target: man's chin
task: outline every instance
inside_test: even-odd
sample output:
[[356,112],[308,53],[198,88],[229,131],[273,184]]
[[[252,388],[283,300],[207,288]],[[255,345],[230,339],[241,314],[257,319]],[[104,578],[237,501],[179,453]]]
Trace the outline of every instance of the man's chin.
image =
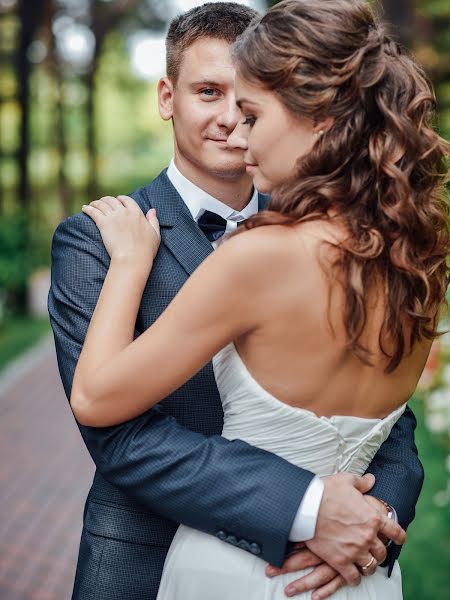
[[242,161],[218,161],[214,164],[210,164],[210,171],[219,177],[230,179],[240,178],[246,175],[245,163]]

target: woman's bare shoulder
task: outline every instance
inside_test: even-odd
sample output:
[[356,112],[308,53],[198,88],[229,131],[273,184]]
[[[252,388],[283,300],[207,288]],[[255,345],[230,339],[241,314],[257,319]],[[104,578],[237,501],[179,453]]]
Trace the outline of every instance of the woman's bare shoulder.
[[219,247],[220,252],[228,260],[242,261],[245,256],[245,262],[253,267],[260,265],[270,266],[285,265],[298,265],[304,262],[308,263],[319,248],[332,248],[339,245],[346,235],[344,229],[336,222],[318,219],[299,223],[292,225],[263,225],[232,236]]
[[293,226],[299,238],[308,243],[317,243],[328,242],[332,244],[339,244],[347,235],[346,231],[343,225],[336,220],[332,219],[315,219],[313,220],[301,222]]
[[287,265],[292,260],[298,258],[295,246],[295,238],[291,226],[279,225],[262,225],[232,236],[223,243],[215,253],[223,255],[221,259],[241,264],[252,270],[265,271],[280,265]]

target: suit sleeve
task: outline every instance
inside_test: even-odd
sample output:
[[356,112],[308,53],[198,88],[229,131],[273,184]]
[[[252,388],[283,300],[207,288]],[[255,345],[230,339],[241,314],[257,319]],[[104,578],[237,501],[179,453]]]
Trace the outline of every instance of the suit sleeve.
[[[181,426],[158,406],[137,418],[121,425],[107,428],[78,427],[97,468],[104,478],[148,509],[172,520],[211,534],[223,530],[258,546],[264,559],[277,566],[282,566],[291,526],[302,498],[313,476],[310,472],[294,466],[283,459],[239,440],[229,441],[219,436],[206,437]],[[109,259],[96,226],[87,216],[81,213],[64,221],[55,231],[52,247],[52,282],[49,297],[49,312],[55,340],[59,369],[66,395],[69,399],[76,364],[108,267]]]
[[[372,473],[376,479],[376,483],[369,493],[384,500],[396,510],[400,525],[406,530],[409,525],[415,517],[415,508],[423,485],[424,473],[422,465],[419,459],[414,437],[414,433],[417,423],[413,413],[408,406],[404,413],[394,426],[389,437],[383,444],[366,472]],[[401,547],[391,543],[385,564],[392,570],[393,564],[400,553]]]

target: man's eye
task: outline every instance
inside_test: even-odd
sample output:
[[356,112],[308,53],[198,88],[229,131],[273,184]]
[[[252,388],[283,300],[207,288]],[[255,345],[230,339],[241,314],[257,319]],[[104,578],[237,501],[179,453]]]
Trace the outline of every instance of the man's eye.
[[248,125],[251,127],[255,124],[256,120],[256,118],[252,116],[247,116],[243,122],[244,125]]
[[213,88],[208,88],[201,90],[201,93],[209,97],[214,97],[217,92],[218,91]]

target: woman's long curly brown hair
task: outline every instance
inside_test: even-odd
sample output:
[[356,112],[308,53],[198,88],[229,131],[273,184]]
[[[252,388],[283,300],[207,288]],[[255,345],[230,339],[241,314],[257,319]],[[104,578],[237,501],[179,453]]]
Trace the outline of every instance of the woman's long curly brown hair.
[[437,318],[448,284],[449,212],[444,193],[449,146],[432,128],[435,100],[431,87],[422,70],[406,52],[386,35],[368,5],[358,0],[285,0],[272,8],[266,15],[254,22],[233,47],[238,72],[246,79],[274,92],[292,115],[317,121],[328,116],[334,117],[334,125],[320,137],[310,152],[298,161],[295,177],[273,192],[270,209],[246,221],[246,228],[272,224],[293,224],[312,219],[327,219],[331,210],[338,213],[349,235],[340,244],[336,264],[345,296],[343,319],[350,349],[365,362],[370,364],[370,352],[360,340],[368,320],[367,290],[381,275],[385,291],[385,316],[379,338],[380,349],[388,360],[386,371],[391,373],[415,342],[436,337]]

